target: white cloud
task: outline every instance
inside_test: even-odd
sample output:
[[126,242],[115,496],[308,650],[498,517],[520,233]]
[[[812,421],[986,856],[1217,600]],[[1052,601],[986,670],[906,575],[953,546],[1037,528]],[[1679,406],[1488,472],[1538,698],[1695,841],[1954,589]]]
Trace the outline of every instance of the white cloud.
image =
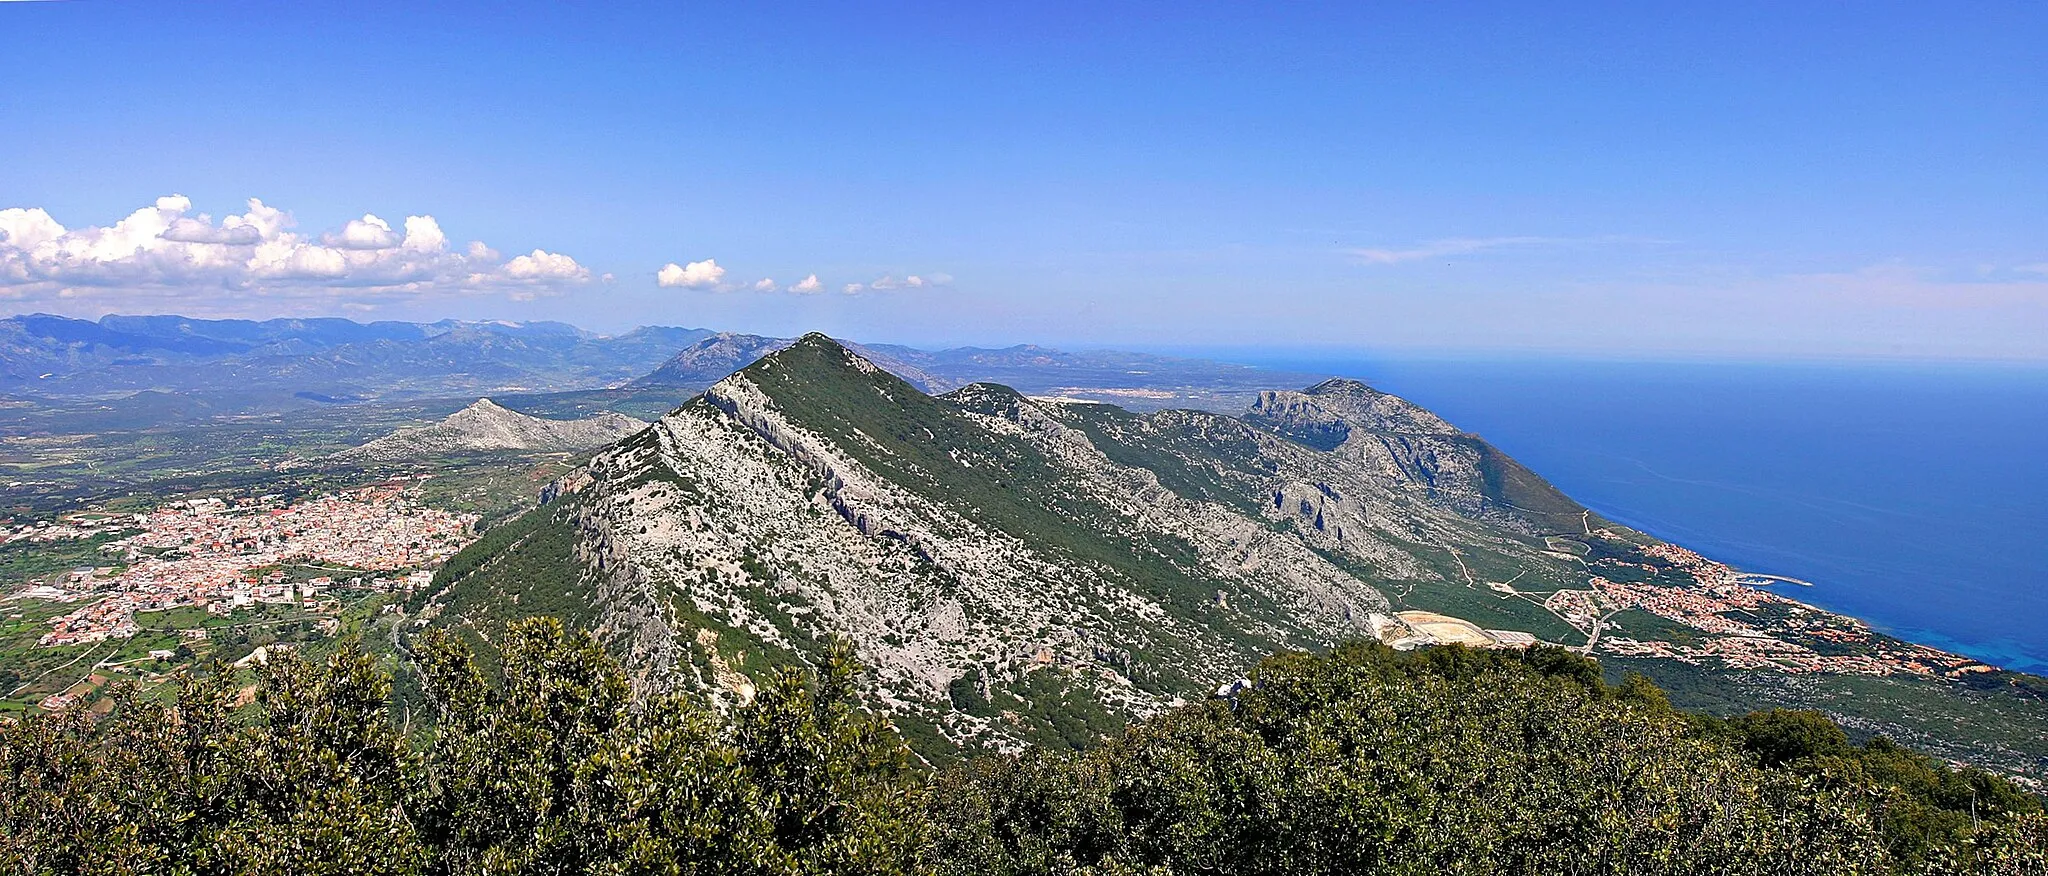
[[20,249],[27,249],[61,236],[66,230],[41,208],[10,208],[0,211],[0,244]]
[[[724,282],[728,270],[711,259],[701,261],[684,263],[668,263],[658,270],[656,276],[657,285],[666,288],[708,289],[721,292],[744,290],[766,293],[779,291],[797,295],[810,295],[826,291],[828,285],[813,273],[788,286],[780,286],[770,277],[751,282],[739,281],[728,283]],[[942,273],[917,275],[886,275],[868,283],[847,283],[838,287],[843,294],[853,295],[874,291],[926,289],[950,285],[953,277]]]
[[398,246],[401,239],[387,222],[372,214],[365,214],[362,219],[348,221],[340,233],[323,235],[323,242],[330,246],[345,249],[371,250],[392,248]]
[[541,282],[580,281],[588,279],[589,271],[568,256],[536,249],[529,254],[516,257],[506,263],[501,272],[503,276],[523,282]]
[[170,226],[162,235],[164,240],[181,243],[199,243],[233,245],[253,245],[262,241],[263,237],[261,229],[254,225],[244,224],[231,227],[216,226],[201,218],[181,217],[172,222]]
[[[1861,305],[1923,310],[1964,310],[2029,306],[2037,308],[2048,305],[2048,280],[2014,278],[2008,275],[1984,277],[1957,271],[1941,271],[1893,259],[1849,271],[1787,275],[1758,285],[1762,288],[1778,287],[1781,297],[1807,296]],[[2016,271],[2029,272],[2029,266],[2015,266]]]
[[1373,265],[1388,265],[1460,255],[1507,247],[1547,245],[1568,242],[1558,238],[1536,237],[1519,237],[1471,238],[1454,238],[1429,241],[1406,249],[1362,248],[1349,250],[1350,254],[1363,263]]
[[682,265],[668,263],[657,272],[657,285],[663,287],[708,288],[716,286],[725,274],[725,269],[716,264],[715,260],[707,259]]
[[867,284],[868,288],[877,290],[925,289],[950,285],[953,278],[949,275],[940,273],[925,275],[908,274],[900,279],[892,275],[886,275]]
[[409,216],[404,221],[405,232],[402,244],[404,248],[420,252],[439,252],[445,250],[447,242],[446,237],[436,220],[430,216]]
[[148,293],[153,304],[181,295],[214,297],[222,289],[282,297],[344,295],[346,304],[373,306],[377,300],[442,292],[517,291],[526,297],[589,281],[590,272],[567,255],[540,250],[506,261],[480,241],[450,253],[446,234],[432,216],[406,216],[399,229],[372,213],[346,223],[341,229],[310,237],[293,232],[291,214],[250,198],[246,212],[215,220],[206,213],[193,213],[190,199],[172,194],[109,225],[66,228],[41,208],[0,209],[0,297],[19,300],[127,292]]

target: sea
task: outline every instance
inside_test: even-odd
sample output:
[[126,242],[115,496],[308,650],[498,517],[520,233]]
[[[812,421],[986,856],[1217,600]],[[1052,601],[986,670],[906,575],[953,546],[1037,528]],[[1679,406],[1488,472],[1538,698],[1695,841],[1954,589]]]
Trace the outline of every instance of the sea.
[[1788,596],[1867,621],[1888,633],[2014,670],[2048,675],[2048,366],[1936,363],[1659,363],[1538,359],[1304,357],[1236,350],[1205,355],[1274,368],[1353,377],[1421,404],[1505,450],[1597,513],[1748,571],[1795,577],[1812,586],[1777,585]]

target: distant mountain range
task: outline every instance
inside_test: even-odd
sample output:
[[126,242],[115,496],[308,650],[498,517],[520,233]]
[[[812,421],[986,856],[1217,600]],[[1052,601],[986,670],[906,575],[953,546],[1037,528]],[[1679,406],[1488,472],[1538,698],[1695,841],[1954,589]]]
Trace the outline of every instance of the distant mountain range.
[[642,375],[682,348],[712,333],[701,329],[644,327],[616,336],[597,335],[565,324],[443,321],[434,323],[376,322],[364,324],[344,319],[210,320],[173,316],[109,316],[93,321],[38,314],[0,319],[0,392],[56,397],[110,396],[141,391],[220,391],[283,393],[317,401],[365,399],[395,395],[426,396],[473,395],[489,392],[569,390],[614,385]]
[[[903,346],[842,341],[844,346],[923,391],[938,394],[978,382],[999,383],[1031,395],[1067,395],[1114,400],[1127,407],[1146,409],[1181,406],[1237,410],[1263,389],[1308,377],[1231,363],[1118,351],[1069,352],[1029,344],[997,349],[966,347],[929,351]],[[632,388],[668,388],[697,392],[765,355],[792,346],[797,340],[721,332],[699,339],[649,373],[629,383]]]
[[[197,418],[329,404],[498,396],[606,389],[677,390],[683,398],[793,340],[659,325],[608,336],[553,322],[355,322],[344,319],[212,320],[173,316],[107,316],[95,321],[37,314],[0,319],[0,395],[60,402],[108,402],[176,417]],[[1238,410],[1263,387],[1302,382],[1305,377],[1221,362],[1112,351],[1070,352],[1027,345],[998,349],[963,348],[929,351],[894,345],[853,343],[853,348],[926,391],[941,392],[979,381],[1001,382],[1028,393],[1097,398],[1144,409],[1175,406]]]

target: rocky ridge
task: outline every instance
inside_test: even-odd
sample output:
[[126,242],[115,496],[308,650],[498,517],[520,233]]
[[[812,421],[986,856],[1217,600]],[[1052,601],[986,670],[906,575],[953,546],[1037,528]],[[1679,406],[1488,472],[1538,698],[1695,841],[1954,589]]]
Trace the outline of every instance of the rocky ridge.
[[554,420],[523,414],[484,398],[434,424],[403,429],[337,455],[340,460],[359,459],[390,461],[417,459],[454,452],[533,451],[571,452],[595,449],[647,427],[647,422],[609,411],[579,420]]
[[[595,455],[586,469],[553,488],[539,512],[576,531],[576,589],[590,601],[595,626],[628,660],[643,691],[695,686],[725,697],[743,694],[733,667],[802,659],[833,636],[852,640],[873,672],[873,697],[898,720],[956,744],[1006,744],[1058,731],[1076,715],[1144,714],[1173,702],[1177,693],[1230,680],[1259,654],[1376,634],[1391,624],[1389,590],[1474,585],[1465,569],[1487,557],[1561,579],[1571,573],[1532,536],[1540,524],[1497,499],[1481,443],[1401,400],[1339,381],[1264,403],[1265,420],[1183,410],[1141,415],[1104,405],[1034,399],[989,383],[931,396],[846,346],[812,334],[727,377],[648,428]],[[1344,425],[1345,438],[1327,451],[1260,424],[1266,420]]]

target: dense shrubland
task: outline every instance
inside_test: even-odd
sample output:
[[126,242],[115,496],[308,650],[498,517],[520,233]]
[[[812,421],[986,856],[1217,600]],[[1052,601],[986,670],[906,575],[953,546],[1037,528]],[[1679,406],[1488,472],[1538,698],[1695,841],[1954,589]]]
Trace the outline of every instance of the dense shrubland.
[[729,715],[682,695],[635,703],[617,664],[588,636],[539,619],[509,627],[488,672],[456,637],[427,635],[414,654],[432,720],[393,721],[389,678],[365,652],[346,646],[320,661],[273,660],[244,709],[227,673],[187,679],[173,709],[125,695],[107,712],[39,716],[0,731],[0,868],[17,873],[1308,874],[1399,873],[2048,873],[2048,828],[2039,798],[1984,772],[1952,769],[1878,739],[1859,746],[1818,714],[1770,711],[1726,722],[1674,711],[1647,681],[1605,685],[1592,662],[1555,649],[1516,655],[1443,648],[1402,655],[1371,643],[1267,659],[1241,694],[1164,713],[1080,754],[985,755],[938,772],[922,766],[888,725],[859,708],[854,662],[838,648],[811,673],[784,672]]

